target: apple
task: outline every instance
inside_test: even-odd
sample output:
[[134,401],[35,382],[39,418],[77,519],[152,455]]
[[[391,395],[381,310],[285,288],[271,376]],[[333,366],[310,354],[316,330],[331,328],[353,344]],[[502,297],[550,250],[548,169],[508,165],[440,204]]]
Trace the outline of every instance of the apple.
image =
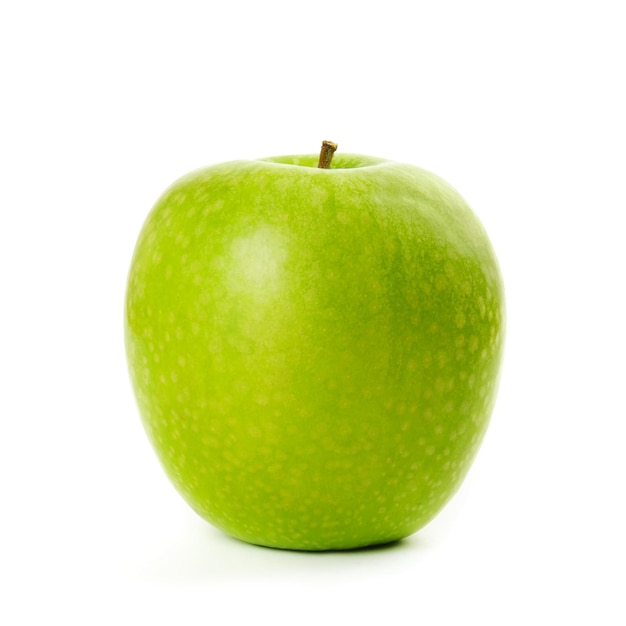
[[326,141],[321,155],[288,156],[223,163],[195,171],[179,179],[164,192],[148,216],[136,245],[128,278],[125,307],[125,339],[130,375],[145,430],[169,479],[195,512],[226,533],[252,544],[299,550],[349,549],[394,541],[412,534],[433,519],[460,486],[481,444],[495,402],[504,340],[503,285],[497,259],[484,228],[461,196],[438,176],[417,167],[374,157],[337,153],[331,163],[334,145]]

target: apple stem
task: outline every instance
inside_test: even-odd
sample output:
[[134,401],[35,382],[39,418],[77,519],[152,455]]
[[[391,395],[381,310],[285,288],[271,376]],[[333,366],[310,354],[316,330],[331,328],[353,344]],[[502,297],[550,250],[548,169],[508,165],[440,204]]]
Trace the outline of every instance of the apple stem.
[[318,168],[326,169],[330,168],[333,156],[338,147],[336,143],[329,141],[323,140],[318,164]]

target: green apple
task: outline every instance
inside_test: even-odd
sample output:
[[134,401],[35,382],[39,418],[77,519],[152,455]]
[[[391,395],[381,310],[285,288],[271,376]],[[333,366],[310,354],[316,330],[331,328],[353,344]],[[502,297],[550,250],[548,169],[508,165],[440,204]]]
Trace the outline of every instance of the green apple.
[[372,157],[338,153],[330,166],[318,166],[318,156],[291,156],[229,162],[193,172],[170,185],[151,211],[139,236],[129,273],[125,309],[125,339],[131,379],[146,432],[170,480],[193,509],[212,524],[239,539],[260,545],[303,550],[347,549],[393,541],[408,536],[429,522],[459,488],[481,443],[495,402],[504,338],[503,286],[497,260],[484,228],[461,196],[442,179],[417,167]]

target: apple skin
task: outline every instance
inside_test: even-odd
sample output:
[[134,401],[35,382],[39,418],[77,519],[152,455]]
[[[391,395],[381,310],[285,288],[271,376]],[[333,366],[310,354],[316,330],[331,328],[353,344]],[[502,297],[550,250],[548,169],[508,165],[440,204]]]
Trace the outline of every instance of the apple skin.
[[167,189],[148,216],[137,243],[128,278],[125,311],[125,338],[130,374],[145,429],[170,480],[193,509],[213,525],[246,542],[274,547],[304,550],[348,549],[389,542],[408,536],[428,523],[459,488],[480,446],[495,402],[504,338],[504,289],[496,257],[482,224],[458,193],[440,178],[417,167],[360,155],[336,154],[331,169],[316,169],[317,154],[230,162],[191,172]]

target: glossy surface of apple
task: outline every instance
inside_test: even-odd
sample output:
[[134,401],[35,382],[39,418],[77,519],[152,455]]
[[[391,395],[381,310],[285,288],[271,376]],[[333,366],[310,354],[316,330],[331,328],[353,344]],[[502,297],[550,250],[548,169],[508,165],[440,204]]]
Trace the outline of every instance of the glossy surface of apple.
[[231,535],[255,544],[304,550],[342,549],[387,542],[408,536],[431,520],[459,487],[481,443],[495,399],[504,335],[503,287],[496,258],[483,227],[458,193],[437,176],[415,167],[374,158],[337,153],[330,169],[316,169],[317,155],[224,163],[193,172],[174,183],[159,199],[142,229],[131,265],[126,295],[125,337],[131,377],[145,429],[170,480],[197,513]]

